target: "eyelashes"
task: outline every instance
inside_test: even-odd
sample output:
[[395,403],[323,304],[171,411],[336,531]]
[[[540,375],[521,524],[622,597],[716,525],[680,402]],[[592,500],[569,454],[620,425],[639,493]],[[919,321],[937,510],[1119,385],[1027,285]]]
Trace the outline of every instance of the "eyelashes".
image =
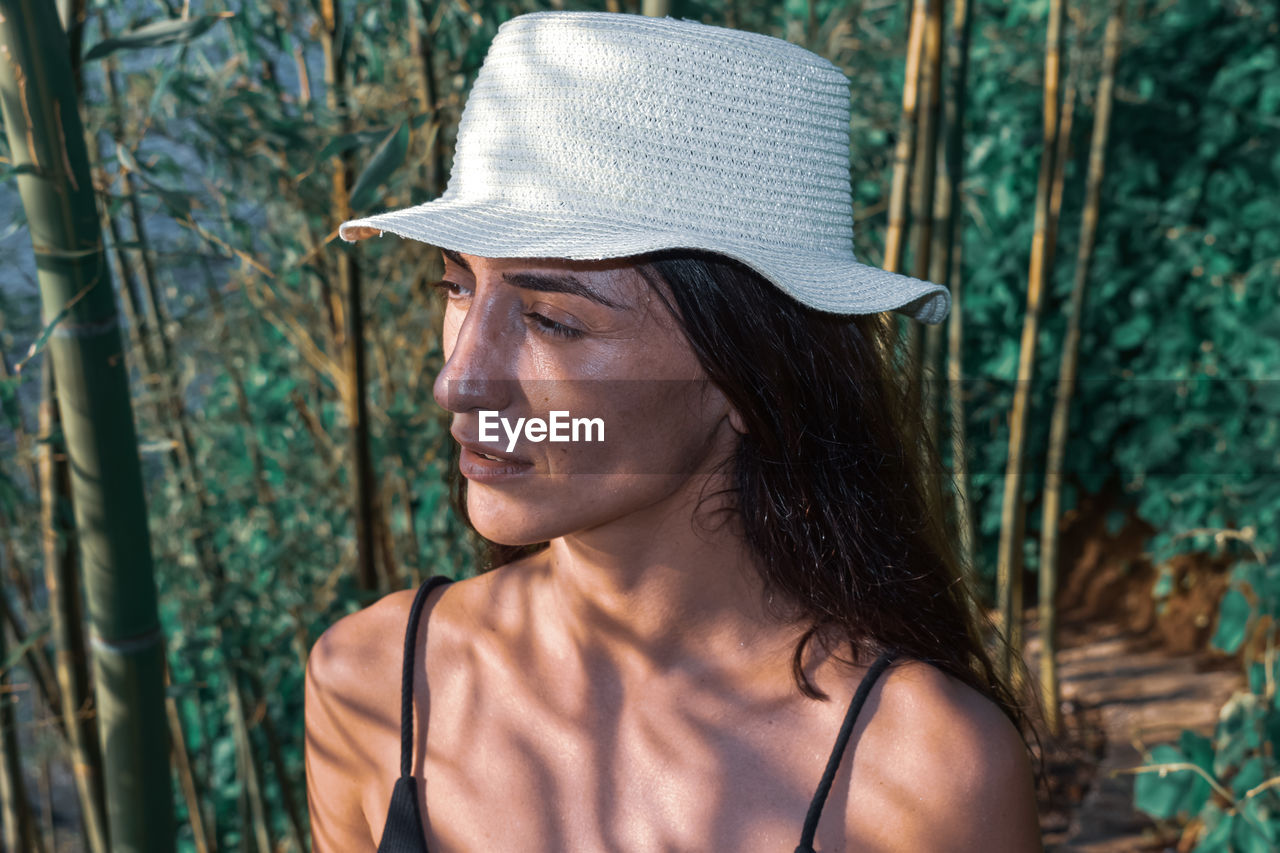
[[555,337],[570,339],[578,338],[584,335],[582,331],[557,322],[535,312],[529,312],[524,315],[531,323],[545,334]]
[[[524,316],[528,324],[546,336],[568,340],[580,338],[584,335],[583,331],[553,320],[536,312],[525,312]],[[429,283],[437,296],[449,301],[466,299],[470,296],[458,283],[445,280],[441,280]]]
[[437,297],[446,298],[460,297],[462,294],[460,286],[454,282],[443,280],[439,280],[428,283]]

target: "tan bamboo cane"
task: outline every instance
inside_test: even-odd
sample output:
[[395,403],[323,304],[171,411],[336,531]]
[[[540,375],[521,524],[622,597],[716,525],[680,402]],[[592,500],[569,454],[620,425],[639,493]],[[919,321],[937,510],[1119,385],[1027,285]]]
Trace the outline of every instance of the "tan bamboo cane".
[[[11,686],[10,669],[0,667],[0,837],[6,850],[27,851],[35,845],[37,832],[25,786],[17,729],[15,706],[16,695]],[[4,626],[0,624],[0,661],[8,657],[7,641]]]
[[40,458],[41,480],[41,504],[44,572],[55,655],[61,709],[78,797],[87,849],[95,853],[107,853],[109,843],[103,783],[101,750],[95,724],[87,661],[87,649],[82,629],[83,616],[73,527],[67,514],[72,510],[69,474],[61,434],[61,421],[56,395],[56,379],[49,359],[44,360],[44,392],[40,413],[40,430],[45,439]]
[[[918,119],[918,139],[912,180],[911,227],[913,242],[912,275],[925,280],[930,274],[935,189],[938,166],[937,147],[940,99],[942,80],[943,0],[929,0],[926,15],[921,81],[921,101]],[[934,365],[937,354],[940,329],[934,326],[934,352],[925,354],[920,324],[909,323],[907,327],[907,372],[912,388],[909,399],[923,407],[926,414],[926,428],[934,427],[929,439],[936,441],[936,419],[930,424],[932,409],[936,406]]]
[[1100,215],[1100,196],[1104,173],[1116,69],[1121,48],[1125,9],[1125,0],[1115,0],[1106,27],[1101,71],[1095,103],[1095,112],[1077,257],[1050,432],[1042,522],[1041,567],[1045,580],[1040,591],[1040,619],[1043,635],[1040,668],[1041,689],[1047,724],[1054,733],[1061,732],[1060,695],[1055,643],[1056,611],[1053,594],[1056,588],[1062,469],[1078,360],[1079,343],[1086,291]]
[[910,23],[899,129],[893,157],[893,172],[883,266],[890,271],[901,272],[903,267],[907,218],[907,206],[915,144],[919,74],[923,51],[925,24],[927,18],[928,0],[915,0]]
[[[1027,301],[1020,345],[1018,370],[1009,422],[1010,429],[997,568],[997,582],[1001,629],[1007,641],[1000,654],[1001,669],[1006,675],[1015,676],[1023,667],[1014,668],[1010,655],[1021,647],[1022,556],[1026,507],[1023,500],[1024,455],[1042,297],[1049,276],[1047,239],[1051,230],[1051,186],[1054,173],[1060,122],[1060,64],[1065,0],[1050,0],[1046,47],[1043,117],[1043,144],[1036,200],[1034,229],[1028,278]],[[1023,688],[1015,680],[1015,690]]]
[[226,669],[228,698],[230,705],[230,723],[236,743],[240,778],[244,780],[244,797],[247,801],[251,816],[248,822],[252,830],[251,837],[258,853],[273,853],[264,799],[248,729],[247,712],[243,702],[243,695],[234,666]]
[[[20,659],[27,668],[37,694],[51,713],[56,734],[65,744],[67,740],[63,716],[63,705],[57,685],[57,677],[44,649],[38,643],[26,646]],[[15,637],[26,637],[31,635],[28,626],[13,604],[0,594],[0,624],[7,625]],[[0,548],[10,554],[15,554],[15,544],[7,528],[0,536]],[[21,576],[24,572],[18,564],[10,565],[9,577]]]
[[[341,396],[350,426],[349,448],[355,480],[355,504],[354,511],[357,546],[356,580],[359,588],[368,591],[390,588],[381,582],[377,566],[376,497],[372,464],[366,394],[364,329],[362,305],[362,277],[355,247],[339,246],[337,255],[340,304],[335,298],[335,317],[341,318],[334,331],[340,339],[344,360],[344,377]],[[351,24],[340,15],[337,0],[321,0],[321,39],[325,63],[326,94],[330,110],[341,119],[345,132],[349,116],[349,95],[341,29]],[[349,193],[355,181],[353,160],[349,150],[333,156],[333,216],[339,222],[352,218]]]
[[[884,269],[895,272],[903,271],[912,164],[915,156],[919,81],[929,0],[913,0],[905,61],[901,111],[898,132],[893,155],[893,167],[884,255],[882,265]],[[909,358],[911,325],[908,322],[903,354]],[[896,319],[890,315],[889,329],[896,334],[898,330]]]
[[[973,588],[977,589],[975,541],[969,497],[970,484],[965,423],[967,397],[963,384],[963,338],[962,257],[963,241],[960,226],[964,155],[963,127],[972,16],[968,0],[953,0],[952,25],[947,47],[948,85],[944,109],[945,151],[939,178],[936,234],[939,238],[939,249],[932,258],[931,280],[946,285],[951,293],[951,310],[948,316],[946,364],[952,448],[952,476],[956,487],[955,502],[956,532],[959,550]],[[934,427],[932,434],[937,435],[941,431]],[[936,409],[930,408],[930,414],[936,416]]]
[[[182,721],[175,697],[167,690],[166,697],[166,711],[169,731],[173,748],[171,758],[178,776],[179,784],[182,791],[197,853],[210,853],[214,848],[205,825],[199,786],[196,781],[187,747]],[[165,680],[167,685],[171,684],[171,673],[166,661]]]
[[431,156],[424,161],[423,174],[426,188],[431,195],[436,196],[443,192],[446,177],[443,159],[443,148],[439,143],[439,128],[444,123],[440,108],[437,77],[435,66],[435,35],[431,28],[431,17],[426,0],[417,0],[415,7],[417,11],[416,20],[408,26],[411,52],[418,59],[420,72],[417,79],[417,91],[420,110],[429,116],[429,121],[437,128],[431,139]]

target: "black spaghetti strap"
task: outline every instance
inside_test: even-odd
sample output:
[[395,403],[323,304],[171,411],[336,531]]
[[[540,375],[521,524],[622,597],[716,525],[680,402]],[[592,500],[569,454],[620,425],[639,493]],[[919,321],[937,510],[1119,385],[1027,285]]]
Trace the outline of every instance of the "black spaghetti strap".
[[402,716],[401,777],[411,777],[413,738],[413,691],[415,648],[421,612],[429,593],[438,586],[445,583],[451,583],[452,579],[442,575],[438,575],[430,578],[420,586],[411,607],[405,639],[402,681],[402,697],[401,710]]
[[401,777],[395,782],[382,837],[377,849],[378,853],[422,853],[426,850],[417,799],[417,782],[412,775],[413,729],[413,682],[416,638],[422,609],[430,591],[442,584],[453,582],[450,578],[438,575],[430,578],[419,587],[410,611],[405,641],[402,681],[402,709]]
[[795,853],[815,853],[812,846],[821,812],[828,796],[858,715],[875,682],[883,671],[892,661],[895,653],[891,650],[887,650],[878,657],[865,674],[851,702],[840,730],[833,750],[807,813],[799,845],[795,848]]

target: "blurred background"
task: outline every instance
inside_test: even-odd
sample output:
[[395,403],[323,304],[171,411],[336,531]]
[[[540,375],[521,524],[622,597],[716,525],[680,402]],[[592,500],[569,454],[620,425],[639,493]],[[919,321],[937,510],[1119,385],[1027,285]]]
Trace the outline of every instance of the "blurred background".
[[[466,0],[2,0],[0,171],[0,831],[7,850],[309,850],[303,758],[303,674],[310,645],[338,618],[435,573],[464,578],[478,570],[476,544],[447,506],[448,429],[430,389],[441,362],[437,308],[427,285],[441,274],[436,250],[394,237],[345,245],[335,231],[343,219],[429,200],[443,192],[464,97],[499,24],[527,10],[592,9],[683,17],[787,38],[830,58],[852,81],[851,169],[859,259],[949,285],[954,310],[939,328],[897,320],[902,366],[942,448],[953,530],[990,611],[1024,655],[1045,713],[1043,827],[1049,850],[1280,850],[1280,721],[1275,640],[1280,598],[1280,3],[1275,0],[650,0],[473,2]],[[74,286],[84,268],[110,277],[112,292]]]

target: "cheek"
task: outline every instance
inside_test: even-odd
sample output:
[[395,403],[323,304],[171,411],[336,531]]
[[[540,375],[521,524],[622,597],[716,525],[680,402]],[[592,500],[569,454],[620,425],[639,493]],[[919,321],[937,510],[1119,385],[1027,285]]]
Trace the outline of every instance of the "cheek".
[[[700,385],[686,382],[577,382],[560,384],[563,393],[549,395],[549,409],[568,410],[571,417],[601,417],[605,423],[605,442],[541,443],[523,446],[540,459],[543,473],[523,481],[491,488],[472,484],[468,488],[468,514],[477,531],[490,540],[516,545],[537,542],[591,528],[656,505],[682,490],[717,462],[723,448],[716,440],[732,430],[718,428],[722,419],[713,396],[703,396]],[[610,387],[611,393],[582,393],[585,386]],[[548,411],[539,406],[538,417],[548,418]]]
[[609,389],[607,394],[579,395],[581,399],[556,403],[556,408],[569,410],[573,417],[599,417],[604,423],[604,441],[544,445],[554,470],[566,473],[666,475],[689,474],[705,461],[720,419],[712,398],[702,396],[702,383],[679,380],[665,381],[642,381],[581,383]]

